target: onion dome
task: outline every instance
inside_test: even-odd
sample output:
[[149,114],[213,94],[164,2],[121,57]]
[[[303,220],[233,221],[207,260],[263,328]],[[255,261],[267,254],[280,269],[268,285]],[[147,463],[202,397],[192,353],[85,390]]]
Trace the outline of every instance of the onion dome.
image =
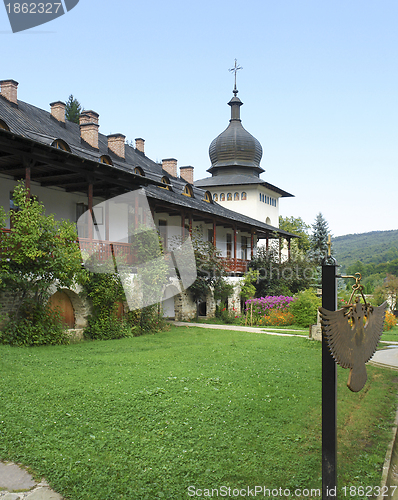
[[243,128],[240,117],[240,106],[244,105],[237,95],[238,91],[234,89],[234,96],[228,104],[231,108],[231,117],[229,126],[217,137],[212,142],[209,149],[209,154],[212,166],[208,171],[215,175],[225,173],[228,167],[244,167],[250,169],[252,173],[258,174],[265,171],[260,167],[260,163],[262,156],[262,147],[258,140]]

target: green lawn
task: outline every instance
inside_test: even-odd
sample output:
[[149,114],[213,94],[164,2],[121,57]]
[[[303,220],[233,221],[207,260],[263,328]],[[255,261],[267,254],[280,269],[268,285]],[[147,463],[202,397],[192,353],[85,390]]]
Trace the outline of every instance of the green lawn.
[[[170,331],[130,339],[33,348],[15,348],[0,346],[1,397],[0,402],[0,458],[25,463],[39,475],[45,476],[53,487],[70,500],[113,500],[178,499],[199,498],[188,494],[199,488],[244,488],[264,485],[269,488],[321,488],[321,462],[321,382],[320,343],[299,338],[188,327],[172,327]],[[349,371],[339,369],[339,485],[379,485],[396,404],[397,372],[374,367],[368,367],[369,382],[361,393],[353,394],[345,386]]]
[[381,339],[383,341],[391,341],[398,342],[398,325],[397,325],[390,330],[383,333]]

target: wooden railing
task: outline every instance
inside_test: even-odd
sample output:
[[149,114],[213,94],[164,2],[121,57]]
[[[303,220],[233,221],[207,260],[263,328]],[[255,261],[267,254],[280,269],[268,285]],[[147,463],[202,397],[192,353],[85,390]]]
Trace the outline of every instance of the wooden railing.
[[228,273],[237,273],[242,274],[246,272],[250,261],[245,260],[241,259],[236,259],[236,261],[232,258],[221,258],[221,260],[225,269]]
[[[123,258],[123,261],[127,264],[133,264],[133,257],[131,245],[129,243],[115,242],[106,242],[84,238],[79,238],[79,243],[81,251],[86,251],[89,256],[96,254],[95,255],[97,262],[109,262],[113,256],[119,258]],[[246,272],[250,261],[241,259],[225,258],[220,258],[227,273],[235,273],[242,274]],[[0,231],[5,233],[9,233],[10,229],[1,228]]]

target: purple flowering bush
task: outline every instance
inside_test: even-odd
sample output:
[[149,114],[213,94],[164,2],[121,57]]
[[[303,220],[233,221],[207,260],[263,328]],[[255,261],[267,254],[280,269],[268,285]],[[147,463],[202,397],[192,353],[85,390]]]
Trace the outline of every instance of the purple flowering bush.
[[245,303],[246,314],[251,318],[251,314],[253,318],[253,324],[263,325],[266,324],[292,324],[293,320],[293,315],[289,312],[288,307],[291,303],[295,301],[295,297],[279,295],[281,296],[269,296],[249,299]]

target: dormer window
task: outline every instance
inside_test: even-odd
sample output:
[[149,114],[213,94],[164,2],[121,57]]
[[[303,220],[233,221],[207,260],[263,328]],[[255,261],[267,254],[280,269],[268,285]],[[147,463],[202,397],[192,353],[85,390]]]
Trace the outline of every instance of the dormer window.
[[184,188],[182,193],[184,196],[193,197],[193,192],[191,186],[188,184],[186,184]]
[[113,165],[111,158],[107,155],[102,155],[100,158],[100,163],[106,164],[109,165]]
[[51,145],[57,149],[70,152],[70,148],[66,142],[60,139],[56,139]]
[[[145,176],[144,172],[143,171],[140,167],[135,167],[134,170],[134,174],[141,176]],[[162,181],[163,183],[163,180]]]
[[161,181],[163,185],[161,186],[160,187],[164,189],[171,190],[171,186],[170,181],[166,176],[162,177]]
[[7,125],[4,121],[0,119],[0,129],[4,129],[5,130],[10,131],[8,126]]
[[206,201],[208,203],[212,203],[212,199],[211,194],[209,191],[206,191],[204,195],[204,201]]

